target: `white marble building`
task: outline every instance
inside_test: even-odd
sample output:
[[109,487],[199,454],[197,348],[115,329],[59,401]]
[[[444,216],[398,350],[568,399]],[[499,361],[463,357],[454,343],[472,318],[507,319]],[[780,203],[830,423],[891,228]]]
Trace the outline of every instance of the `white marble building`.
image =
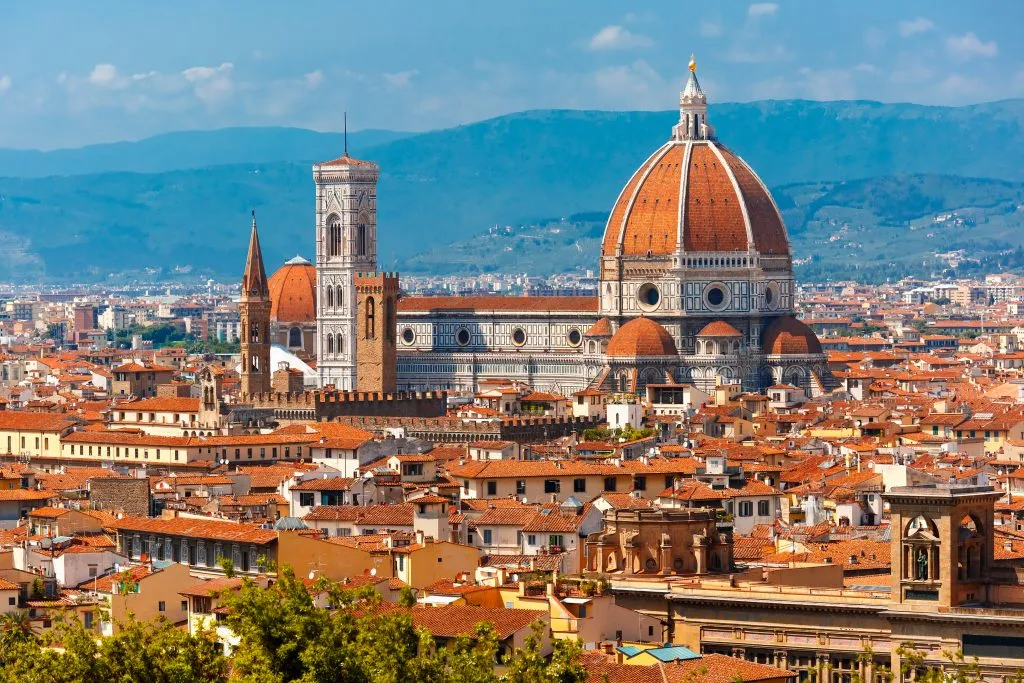
[[[707,102],[691,64],[691,74],[679,100],[680,118],[666,143],[653,152],[629,179],[612,207],[601,248],[599,295],[594,297],[402,297],[397,310],[398,389],[454,388],[475,390],[480,379],[497,377],[526,381],[538,389],[569,393],[586,387],[640,393],[646,385],[676,382],[711,388],[718,377],[741,382],[747,390],[760,390],[779,381],[798,385],[814,396],[833,385],[815,333],[794,317],[792,258],[786,228],[770,193],[748,165],[719,142],[707,120]],[[354,385],[352,276],[375,268],[377,166],[347,157],[313,167],[317,186],[318,345],[320,382],[346,388]],[[330,225],[340,225],[341,249],[331,248]]]

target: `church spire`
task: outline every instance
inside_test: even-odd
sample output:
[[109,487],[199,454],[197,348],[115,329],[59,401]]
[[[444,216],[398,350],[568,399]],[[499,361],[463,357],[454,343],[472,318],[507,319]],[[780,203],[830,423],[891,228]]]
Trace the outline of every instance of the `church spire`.
[[269,297],[269,287],[261,251],[254,209],[252,215],[252,226],[247,260],[242,280],[242,294],[250,296]]
[[680,118],[677,124],[673,129],[673,140],[704,140],[714,138],[713,128],[707,124],[707,99],[696,76],[697,63],[692,53],[688,66],[689,76],[684,88],[679,97]]

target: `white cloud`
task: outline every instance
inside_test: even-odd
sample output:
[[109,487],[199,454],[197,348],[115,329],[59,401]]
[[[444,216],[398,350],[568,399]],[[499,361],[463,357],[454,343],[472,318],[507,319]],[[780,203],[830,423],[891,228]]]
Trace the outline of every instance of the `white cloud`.
[[384,73],[383,76],[388,85],[394,88],[403,88],[411,84],[412,79],[420,73],[418,69],[412,69],[393,73]]
[[983,42],[973,32],[969,32],[961,36],[951,36],[947,38],[946,45],[948,51],[955,57],[959,59],[969,59],[977,56],[984,57],[995,57],[999,49],[995,41]]
[[863,33],[863,42],[866,48],[875,51],[882,49],[886,45],[887,37],[886,32],[877,27],[872,26],[865,29]]
[[319,87],[324,82],[324,76],[321,70],[315,70],[304,74],[303,79],[304,82],[309,88],[314,89]]
[[904,37],[909,37],[930,31],[934,28],[934,24],[930,19],[923,17],[918,17],[911,20],[905,20],[899,21],[897,25],[900,35]]
[[182,71],[182,75],[190,82],[198,82],[208,80],[219,74],[226,74],[233,70],[234,65],[229,62],[225,62],[217,67],[199,66],[188,68]]
[[739,46],[735,47],[723,56],[726,61],[738,63],[758,63],[789,60],[792,56],[791,52],[783,45],[778,44],[771,46],[765,46],[759,49],[756,45]]
[[0,76],[0,95],[4,94],[10,90],[12,86],[12,80],[9,75]]
[[114,65],[107,63],[95,65],[88,78],[89,82],[95,85],[106,87],[114,86],[118,80],[118,72]]
[[618,25],[609,25],[597,32],[589,41],[589,48],[593,50],[609,50],[643,48],[653,46],[653,40],[646,36],[632,33],[627,29]]
[[778,4],[771,2],[760,2],[751,4],[748,8],[748,16],[752,18],[757,18],[765,16],[771,16],[777,13],[779,8]]
[[653,68],[645,60],[636,60],[630,64],[605,67],[594,72],[591,77],[597,93],[602,99],[602,104],[606,106],[625,107],[632,109],[645,108],[663,109],[671,100],[667,97],[669,86]]
[[702,37],[713,38],[722,36],[724,33],[724,29],[721,24],[713,21],[706,20],[701,22],[700,27],[700,34]]

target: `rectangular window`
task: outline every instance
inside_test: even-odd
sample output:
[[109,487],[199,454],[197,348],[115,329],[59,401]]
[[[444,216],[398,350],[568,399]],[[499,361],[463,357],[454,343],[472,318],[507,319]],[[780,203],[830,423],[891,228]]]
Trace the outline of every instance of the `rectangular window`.
[[484,529],[483,532],[483,543],[486,545],[492,545],[492,529]]
[[532,534],[531,534],[527,536],[527,545],[534,546],[536,545],[536,536]]
[[758,515],[763,517],[770,515],[770,502],[766,500],[759,500],[758,503]]
[[646,477],[641,475],[634,477],[634,490],[642,491],[646,491]]
[[753,503],[750,501],[743,501],[739,503],[738,510],[738,515],[741,517],[749,517],[753,515]]
[[188,608],[188,601],[186,600],[182,600],[180,604],[180,608],[182,612],[187,612]]
[[563,543],[563,535],[549,535],[548,541],[548,545],[553,547],[564,548]]
[[616,477],[606,477],[604,480],[604,492],[614,492],[616,489]]
[[523,480],[516,480],[516,495],[526,495],[526,482]]
[[299,505],[302,507],[311,507],[315,504],[314,501],[314,492],[300,492],[299,497]]
[[573,484],[573,489],[575,493],[582,493],[586,491],[586,478],[575,478]]
[[163,601],[159,601],[158,604],[158,611],[161,612],[165,612],[166,610],[166,603]]
[[560,493],[560,480],[556,479],[549,479],[544,481],[544,492],[549,494],[552,493]]
[[497,481],[488,481],[486,485],[487,489],[487,495],[492,496],[497,496]]

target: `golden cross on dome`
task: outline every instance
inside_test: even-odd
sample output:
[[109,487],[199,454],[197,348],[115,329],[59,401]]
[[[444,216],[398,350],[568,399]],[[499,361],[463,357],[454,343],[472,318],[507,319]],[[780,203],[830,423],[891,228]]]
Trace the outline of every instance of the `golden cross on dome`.
[[696,63],[694,54],[691,52],[691,57],[688,66],[691,73],[695,73],[697,67],[697,63]]

